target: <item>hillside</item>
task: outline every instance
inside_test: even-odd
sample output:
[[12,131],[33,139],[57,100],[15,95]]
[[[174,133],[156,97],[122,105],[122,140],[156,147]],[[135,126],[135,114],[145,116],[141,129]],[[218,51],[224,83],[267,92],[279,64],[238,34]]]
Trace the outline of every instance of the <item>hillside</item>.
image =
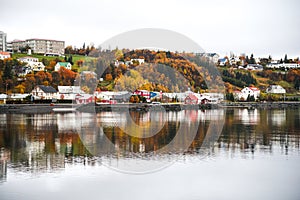
[[[86,71],[94,71],[98,76],[98,90],[124,90],[145,89],[150,91],[179,92],[185,91],[189,89],[195,92],[213,92],[219,90],[218,85],[221,85],[220,74],[225,84],[227,94],[239,90],[247,86],[256,86],[263,92],[269,85],[278,84],[284,87],[289,95],[296,95],[300,85],[300,69],[295,69],[284,71],[269,70],[257,71],[249,71],[241,69],[235,69],[228,67],[218,67],[218,74],[214,69],[205,59],[198,55],[186,53],[177,53],[165,51],[137,50],[131,51],[125,49],[121,50],[116,49],[111,51],[106,50],[102,51],[96,49],[91,52],[89,56],[75,55],[70,54],[65,57],[48,57],[41,55],[30,55],[39,59],[46,67],[46,71],[36,72],[33,74],[28,74],[22,79],[18,78],[16,73],[24,65],[15,59],[28,55],[16,53],[12,54],[12,59],[4,60],[0,60],[0,93],[17,93],[30,92],[35,85],[39,84],[50,85],[56,88],[59,85],[73,85],[77,72]],[[72,71],[66,70],[57,72],[53,71],[55,64],[60,61],[68,61],[73,64]],[[139,63],[136,59],[143,59],[144,63]]]

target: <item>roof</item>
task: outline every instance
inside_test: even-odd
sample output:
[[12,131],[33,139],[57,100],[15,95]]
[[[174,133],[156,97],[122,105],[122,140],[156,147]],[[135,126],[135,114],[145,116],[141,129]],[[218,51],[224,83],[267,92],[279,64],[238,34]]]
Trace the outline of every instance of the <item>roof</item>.
[[227,61],[227,58],[220,58],[219,60],[220,62],[224,62]]
[[68,62],[60,62],[56,63],[63,67],[67,67],[69,65],[67,64],[71,64]]
[[0,54],[3,55],[11,55],[9,54],[11,53],[7,52],[0,51]]
[[61,42],[65,42],[60,40],[46,39],[32,38],[30,39],[26,39],[26,41],[36,40],[43,41],[50,41]]
[[51,86],[38,85],[38,86],[43,92],[48,93],[57,93],[57,90]]
[[198,99],[194,94],[190,93],[187,97],[188,97],[192,100],[198,100]]
[[0,99],[6,99],[7,97],[7,95],[5,94],[0,94]]
[[249,87],[249,89],[251,89],[253,91],[260,91],[258,88],[254,87]]

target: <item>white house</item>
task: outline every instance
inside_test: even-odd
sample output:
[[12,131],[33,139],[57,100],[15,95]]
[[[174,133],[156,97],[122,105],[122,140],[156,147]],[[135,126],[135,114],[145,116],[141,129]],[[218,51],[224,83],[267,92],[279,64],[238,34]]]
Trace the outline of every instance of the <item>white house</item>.
[[27,67],[31,69],[31,70],[35,72],[39,71],[43,71],[45,70],[45,66],[44,65],[42,62],[28,62],[26,66]]
[[22,57],[18,59],[20,62],[28,62],[26,63],[31,62],[38,62],[38,58],[31,57],[29,56],[25,56],[27,57]]
[[84,93],[80,88],[80,86],[58,86],[58,93],[59,91],[58,97],[59,99],[70,100],[75,100],[77,94],[84,94]]
[[35,99],[57,99],[58,97],[58,93],[56,89],[50,86],[38,85],[32,90],[31,94],[34,98]]
[[270,63],[266,65],[267,68],[276,69],[284,68],[289,69],[300,68],[300,65],[297,63]]
[[256,101],[260,95],[260,90],[258,88],[254,87],[246,87],[244,88],[240,91],[235,91],[234,93],[235,97],[239,100],[247,100],[248,97],[253,96]]
[[62,67],[66,68],[67,69],[71,70],[72,65],[70,64],[72,63],[66,62],[57,62],[56,66],[55,64],[55,69],[53,70],[57,71]]
[[6,52],[0,51],[0,59],[3,60],[11,57],[9,52]]
[[266,89],[266,93],[279,94],[285,94],[286,92],[286,91],[282,86],[278,85],[271,85]]
[[226,58],[220,58],[219,61],[218,61],[220,66],[224,66],[228,63],[228,59]]
[[258,64],[248,64],[245,69],[250,70],[255,70],[262,71],[263,70],[263,66]]

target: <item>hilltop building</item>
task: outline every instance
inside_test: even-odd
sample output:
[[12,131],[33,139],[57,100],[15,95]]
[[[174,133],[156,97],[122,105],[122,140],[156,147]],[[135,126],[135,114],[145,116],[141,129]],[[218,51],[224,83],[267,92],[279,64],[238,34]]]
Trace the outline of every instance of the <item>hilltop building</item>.
[[2,31],[0,31],[0,51],[7,51],[7,34]]
[[32,53],[40,54],[56,56],[64,55],[65,42],[63,41],[48,39],[42,39],[32,38],[34,39],[20,40],[15,40],[11,42],[12,44],[12,50],[17,52],[24,48],[28,47],[29,48],[34,52]]

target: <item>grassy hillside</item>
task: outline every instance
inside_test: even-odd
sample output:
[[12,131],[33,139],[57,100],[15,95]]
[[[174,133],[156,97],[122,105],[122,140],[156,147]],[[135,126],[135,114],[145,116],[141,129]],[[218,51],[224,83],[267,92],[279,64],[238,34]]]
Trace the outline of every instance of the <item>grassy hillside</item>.
[[83,61],[88,62],[94,59],[96,59],[95,58],[87,56],[80,55],[68,55],[56,57],[57,56],[46,56],[39,54],[34,54],[30,55],[22,53],[13,53],[12,56],[13,60],[14,58],[16,59],[27,56],[38,58],[40,62],[43,62],[45,60],[50,61],[48,62],[55,60],[65,61],[66,56],[68,59],[71,56],[72,56],[72,62],[74,63],[72,67],[77,71],[79,69],[78,62],[79,61]]

